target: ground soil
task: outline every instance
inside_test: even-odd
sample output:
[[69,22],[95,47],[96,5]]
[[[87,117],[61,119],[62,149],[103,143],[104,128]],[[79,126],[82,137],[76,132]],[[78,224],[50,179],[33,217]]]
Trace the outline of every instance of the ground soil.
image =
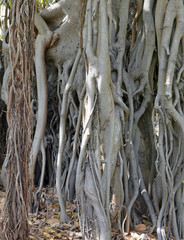
[[[29,214],[30,234],[30,239],[41,240],[49,240],[47,239],[54,240],[69,240],[82,239],[82,234],[80,230],[79,219],[78,221],[77,205],[75,202],[72,204],[66,203],[67,207],[67,214],[71,217],[71,222],[67,223],[68,224],[59,222],[60,214],[58,200],[55,188],[45,187],[43,190],[41,200],[40,209],[38,214]],[[154,235],[148,233],[151,228],[151,224],[149,221],[143,220],[142,224],[137,225],[134,230],[124,238],[120,231],[116,230],[117,229],[112,229],[112,239],[115,240],[131,239],[132,240],[146,240],[157,239]],[[3,205],[5,201],[5,190],[0,184],[0,218],[2,223],[3,215]]]

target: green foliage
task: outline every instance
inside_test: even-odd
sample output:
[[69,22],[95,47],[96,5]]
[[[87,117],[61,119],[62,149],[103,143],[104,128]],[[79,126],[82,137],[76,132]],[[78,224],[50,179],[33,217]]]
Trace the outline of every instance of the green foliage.
[[[43,10],[52,4],[53,3],[58,1],[56,0],[36,0],[36,3],[38,11],[42,11]],[[11,0],[0,0],[0,8],[3,4],[7,4],[10,8],[11,6]]]
[[8,3],[9,7],[11,7],[11,0],[0,0],[0,8],[3,4]]
[[36,3],[38,11],[42,11],[43,10],[49,6],[53,3],[57,1],[51,0],[36,0]]

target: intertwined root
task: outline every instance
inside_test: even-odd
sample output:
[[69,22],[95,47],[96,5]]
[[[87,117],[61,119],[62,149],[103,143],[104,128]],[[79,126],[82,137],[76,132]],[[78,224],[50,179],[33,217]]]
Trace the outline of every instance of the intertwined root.
[[[76,174],[75,187],[77,199],[82,211],[80,217],[82,230],[88,237],[92,237],[95,231],[98,237],[106,239],[110,238],[110,225],[118,222],[119,228],[123,231],[129,231],[130,227],[138,222],[131,216],[136,216],[135,203],[141,194],[147,206],[153,225],[157,226],[158,239],[164,238],[164,229],[169,226],[168,234],[174,234],[177,239],[183,236],[181,226],[183,206],[181,202],[183,170],[181,166],[182,162],[182,150],[183,138],[179,133],[183,131],[183,98],[182,94],[183,86],[183,10],[183,1],[136,1],[135,5],[132,1],[93,1],[89,0],[76,3],[83,12],[78,14],[83,31],[78,28],[80,36],[75,35],[75,44],[71,41],[70,27],[76,20],[76,12],[72,14],[73,9],[67,10],[70,22],[66,22],[57,30],[60,40],[55,47],[50,49],[47,54],[47,59],[56,65],[58,76],[58,95],[60,108],[60,126],[57,177],[57,186],[62,211],[61,215],[65,221],[64,204],[61,194],[61,186],[60,179],[62,172],[62,162],[69,171],[64,170],[65,176],[61,179],[66,182],[66,198],[70,191],[70,179],[72,175],[72,169]],[[54,51],[64,53],[60,58],[58,54],[54,60]],[[42,16],[51,24],[51,17],[47,18],[44,12]],[[76,58],[71,56],[71,51],[79,53]],[[87,232],[90,227],[93,233]],[[63,33],[67,29],[67,36]],[[174,212],[176,208],[182,210]],[[62,9],[62,0],[59,5]],[[48,17],[52,15],[50,10]],[[69,43],[70,49],[66,48]],[[109,209],[110,204],[114,207]],[[165,223],[168,218],[169,224]],[[147,173],[142,169],[146,168]],[[94,221],[98,222],[97,226]]]

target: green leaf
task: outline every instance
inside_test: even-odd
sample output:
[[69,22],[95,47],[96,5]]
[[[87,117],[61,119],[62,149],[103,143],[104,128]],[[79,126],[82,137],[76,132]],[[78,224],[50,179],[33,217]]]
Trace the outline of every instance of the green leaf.
[[2,6],[4,2],[4,0],[1,0],[0,2],[0,6]]

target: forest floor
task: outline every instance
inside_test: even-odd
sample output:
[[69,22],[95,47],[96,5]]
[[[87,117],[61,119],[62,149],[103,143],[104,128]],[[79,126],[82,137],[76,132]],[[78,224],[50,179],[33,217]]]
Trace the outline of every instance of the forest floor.
[[[30,234],[30,239],[41,240],[71,240],[82,239],[82,235],[80,229],[77,210],[77,206],[75,203],[71,204],[67,204],[67,212],[71,219],[71,223],[62,223],[59,221],[60,217],[60,213],[59,208],[57,195],[55,189],[47,187],[43,189],[41,199],[40,210],[38,214],[29,214]],[[112,229],[112,240],[121,240],[125,239],[136,240],[146,240],[157,239],[154,235],[148,233],[151,227],[151,223],[147,221],[143,221],[143,223],[136,226],[134,230],[128,235],[124,238],[120,231],[115,230],[117,229]],[[0,216],[2,219],[2,212],[3,206],[5,199],[5,190],[0,186]],[[2,220],[0,218],[0,223]]]

